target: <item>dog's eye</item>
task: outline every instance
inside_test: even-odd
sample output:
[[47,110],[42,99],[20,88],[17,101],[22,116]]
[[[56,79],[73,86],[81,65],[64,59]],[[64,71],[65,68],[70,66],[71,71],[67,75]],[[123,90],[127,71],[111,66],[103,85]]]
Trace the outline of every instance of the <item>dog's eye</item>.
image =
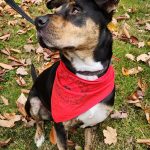
[[74,6],[70,12],[71,15],[75,15],[79,13],[80,11],[81,13],[81,8],[78,6]]

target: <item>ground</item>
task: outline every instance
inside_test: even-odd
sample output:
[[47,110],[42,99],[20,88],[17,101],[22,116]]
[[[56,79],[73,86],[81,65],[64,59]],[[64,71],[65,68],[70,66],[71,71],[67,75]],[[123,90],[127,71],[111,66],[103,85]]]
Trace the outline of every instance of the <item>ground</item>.
[[[137,56],[143,53],[147,53],[150,47],[146,46],[146,45],[142,48],[136,48],[138,47],[115,38],[113,47],[114,57],[118,59],[113,59],[113,63],[115,68],[116,74],[116,89],[115,110],[123,110],[128,113],[128,117],[125,119],[119,119],[117,120],[109,118],[104,122],[102,123],[97,131],[98,135],[95,148],[97,150],[148,150],[148,146],[136,143],[136,139],[141,138],[150,138],[150,124],[148,124],[146,119],[145,114],[141,109],[127,103],[127,96],[131,94],[136,88],[138,79],[141,78],[150,86],[150,69],[147,65],[140,63],[129,61],[126,57],[125,59],[125,54],[129,53],[133,54]],[[11,36],[9,40],[5,41],[0,40],[0,50],[7,48],[9,49],[12,48],[22,50],[21,54],[12,54],[19,59],[24,59],[31,58],[36,67],[42,66],[43,61],[37,63],[37,57],[35,52],[26,53],[23,47],[27,42],[30,37],[33,41],[33,45],[37,45],[36,33],[35,29],[29,30],[26,34],[18,35],[17,32],[18,30],[23,28],[17,25],[13,26],[8,25],[8,21],[15,20],[13,16],[11,16],[7,13],[1,13],[5,16],[0,17],[0,36],[1,36],[7,33],[11,33]],[[115,17],[125,14],[129,8],[135,9],[135,12],[130,14],[130,18],[126,21],[130,26],[130,34],[136,36],[140,41],[144,41],[146,42],[150,41],[150,37],[149,32],[144,30],[144,26],[139,27],[144,32],[139,32],[136,23],[137,18],[140,20],[150,20],[150,6],[148,0],[136,0],[132,1],[126,0],[121,0]],[[33,150],[37,149],[34,143],[33,136],[34,138],[35,128],[33,127],[29,128],[25,128],[22,122],[18,122],[15,127],[11,128],[4,128],[0,127],[0,140],[4,140],[11,137],[12,141],[8,146],[2,149],[13,150]],[[20,95],[21,91],[21,87],[17,85],[16,80],[16,70],[12,70],[7,72],[4,77],[5,82],[0,83],[1,87],[4,87],[0,91],[0,95],[2,95],[9,99],[9,105],[5,106],[0,100],[0,114],[14,112],[18,113],[16,101]],[[107,126],[111,126],[117,130],[118,138],[116,145],[111,145],[111,146],[104,144],[103,129],[106,129]],[[145,70],[137,75],[129,76],[122,76],[122,67],[129,68],[135,67],[140,66]],[[43,150],[55,150],[56,146],[50,144],[49,139],[49,131],[51,126],[49,122],[47,122],[45,127],[46,131],[46,140],[44,144],[40,149]],[[38,6],[32,4],[28,11],[33,16],[44,14],[44,10],[47,8],[42,4]],[[82,130],[79,129],[78,134],[72,135],[72,140],[79,145],[83,147],[83,135]],[[148,89],[144,98],[144,103],[150,106],[150,89]],[[24,78],[27,83],[25,89],[30,89],[32,83],[30,74]],[[0,62],[7,63],[9,62],[8,58],[4,54],[0,54]],[[28,22],[27,25],[33,27]],[[28,71],[29,73],[29,66]]]

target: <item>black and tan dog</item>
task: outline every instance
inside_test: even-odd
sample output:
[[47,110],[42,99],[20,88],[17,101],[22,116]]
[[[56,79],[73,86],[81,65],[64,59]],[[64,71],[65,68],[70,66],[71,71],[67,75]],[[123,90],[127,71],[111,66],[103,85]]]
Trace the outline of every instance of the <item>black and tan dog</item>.
[[[42,46],[54,50],[56,49],[60,51],[61,62],[57,62],[51,67],[46,70],[36,78],[36,74],[32,73],[34,80],[34,84],[31,90],[25,107],[28,114],[36,120],[37,124],[37,129],[35,137],[35,142],[38,147],[44,142],[43,120],[49,120],[54,121],[54,126],[56,131],[57,141],[57,145],[59,150],[67,150],[67,137],[66,132],[69,128],[75,126],[78,122],[82,123],[81,127],[85,129],[85,136],[86,136],[94,131],[94,126],[99,123],[105,120],[111,112],[114,102],[115,90],[114,85],[114,81],[107,81],[113,84],[113,88],[110,93],[104,92],[105,97],[94,104],[90,100],[93,106],[82,113],[75,116],[75,117],[65,121],[55,121],[54,115],[51,113],[52,108],[51,104],[56,103],[54,98],[53,103],[51,102],[52,94],[57,95],[60,99],[59,103],[65,103],[65,96],[59,96],[63,91],[53,87],[56,79],[56,75],[63,77],[63,73],[67,69],[73,77],[73,79],[80,78],[84,82],[88,82],[92,83],[98,80],[106,74],[108,74],[108,79],[109,77],[108,71],[110,68],[112,53],[112,36],[110,32],[107,27],[108,23],[112,20],[112,17],[117,5],[119,0],[56,0],[52,0],[47,3],[48,8],[55,8],[55,13],[42,16],[36,18],[35,22],[39,41]],[[74,105],[83,99],[76,96],[76,100],[74,103],[72,100],[75,96],[70,97],[70,99],[66,96],[66,103],[71,103],[70,108],[66,108],[66,110],[57,109],[57,103],[56,106],[56,114],[61,115],[68,109],[72,109],[72,111],[76,111],[73,105]],[[93,142],[93,137],[89,136],[92,138],[87,140],[91,143],[85,141],[85,150],[91,150],[91,146]],[[62,62],[65,68],[60,74],[56,73],[58,68]],[[67,82],[71,80],[69,75],[66,77]],[[70,90],[67,84],[64,88]],[[100,87],[95,87],[96,92]],[[88,92],[83,90],[82,90],[81,93]],[[104,95],[101,92],[98,96]],[[90,90],[89,86],[86,90]],[[69,113],[64,115],[70,115]],[[73,94],[77,91],[74,88],[75,92]],[[74,82],[79,82],[75,80]],[[85,98],[85,94],[83,97]]]

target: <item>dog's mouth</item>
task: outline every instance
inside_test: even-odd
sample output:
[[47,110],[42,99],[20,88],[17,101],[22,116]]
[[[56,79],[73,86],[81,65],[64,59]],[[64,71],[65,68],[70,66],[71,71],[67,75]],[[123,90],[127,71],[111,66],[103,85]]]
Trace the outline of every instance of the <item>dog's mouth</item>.
[[39,43],[41,46],[41,47],[46,48],[52,51],[58,51],[60,49],[56,47],[54,47],[54,46],[50,44],[46,44],[46,42],[44,42],[43,38],[41,38],[43,37],[38,35],[38,39]]

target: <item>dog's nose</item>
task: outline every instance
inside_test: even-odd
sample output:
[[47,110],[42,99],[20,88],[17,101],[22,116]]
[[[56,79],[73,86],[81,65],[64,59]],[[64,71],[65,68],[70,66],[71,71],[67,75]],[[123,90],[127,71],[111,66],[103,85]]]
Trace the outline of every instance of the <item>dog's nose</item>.
[[36,18],[35,20],[35,24],[38,29],[40,29],[46,26],[49,20],[49,16],[47,15],[43,16],[41,16]]

